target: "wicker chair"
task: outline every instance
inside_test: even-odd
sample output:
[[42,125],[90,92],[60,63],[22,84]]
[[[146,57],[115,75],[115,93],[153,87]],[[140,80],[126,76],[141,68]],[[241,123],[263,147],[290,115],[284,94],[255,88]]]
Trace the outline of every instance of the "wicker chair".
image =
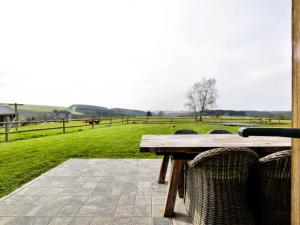
[[193,130],[183,129],[181,129],[174,132],[176,133],[173,134],[197,134],[199,133]]
[[[165,178],[166,174],[169,161],[169,155],[164,155],[163,158],[161,166],[159,178],[158,183],[165,183]],[[175,131],[174,135],[175,134],[188,134],[186,135],[191,134],[197,134],[199,133],[193,130],[183,129],[182,129]],[[182,198],[181,192],[180,195]]]
[[290,219],[291,213],[291,150],[286,150],[271,154],[260,159],[257,167],[251,175],[250,198],[251,207],[254,214],[254,218],[257,225],[290,225],[291,221]]
[[199,154],[192,161],[188,161],[187,173],[185,177],[186,184],[185,199],[185,203],[188,212],[192,219],[194,225],[254,225],[252,214],[248,207],[246,193],[247,182],[250,166],[258,162],[258,155],[252,150],[244,148],[219,148],[217,149],[209,150]]
[[216,129],[215,130],[211,130],[207,133],[210,134],[232,134],[232,132],[226,130]]

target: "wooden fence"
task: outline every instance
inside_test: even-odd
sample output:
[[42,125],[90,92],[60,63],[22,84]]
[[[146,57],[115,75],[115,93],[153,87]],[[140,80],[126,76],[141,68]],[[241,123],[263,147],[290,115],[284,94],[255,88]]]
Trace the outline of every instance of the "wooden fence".
[[[89,127],[94,128],[95,126],[102,125],[112,126],[114,124],[122,124],[123,122],[124,121],[120,122],[113,121],[113,118],[109,118],[101,119],[102,120],[100,123],[99,119],[95,119],[88,118],[86,119],[80,119],[64,120],[66,119],[58,120],[54,120],[32,121],[23,121],[15,122],[17,121],[7,122],[0,122],[0,126],[4,132],[1,132],[1,129],[0,130],[0,135],[4,135],[5,137],[5,142],[9,142],[9,135],[11,134],[15,134],[29,132],[43,131],[52,130],[57,130],[61,129],[62,133],[66,133],[66,129],[75,128],[85,127]],[[29,125],[47,124],[50,123],[58,123],[62,125],[58,126],[43,128],[26,129],[22,130],[18,129],[20,127],[25,127]],[[82,124],[78,125],[68,125],[70,121],[71,122],[82,122]],[[97,120],[99,121],[99,124],[96,123]],[[11,129],[15,128],[15,130]]]
[[[66,133],[66,130],[72,128],[89,127],[93,128],[97,126],[110,126],[114,125],[137,124],[169,124],[192,123],[205,123],[216,124],[237,123],[246,123],[266,125],[272,123],[276,122],[280,124],[283,121],[266,118],[253,118],[231,117],[217,117],[203,117],[203,121],[196,120],[192,117],[104,117],[95,119],[89,118],[81,119],[63,120],[65,119],[59,120],[31,121],[24,121],[0,122],[0,136],[3,135],[6,137],[4,139],[7,143],[9,140],[9,134],[15,134],[29,132],[43,131],[52,130],[57,130],[61,129],[62,133]],[[53,127],[40,128],[28,129],[18,129],[18,127],[25,127],[29,125],[38,124],[46,124],[50,123],[61,124]],[[75,125],[68,125],[72,122],[82,122]],[[96,122],[99,121],[99,123]]]

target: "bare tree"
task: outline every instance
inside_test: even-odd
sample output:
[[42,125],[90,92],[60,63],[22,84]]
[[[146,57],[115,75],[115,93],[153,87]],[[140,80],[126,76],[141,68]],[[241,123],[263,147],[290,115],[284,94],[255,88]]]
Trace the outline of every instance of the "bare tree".
[[193,88],[191,88],[186,95],[187,99],[188,97],[188,102],[184,105],[189,108],[190,111],[192,111],[195,117],[195,120],[199,119],[198,118],[198,112],[197,101],[195,93],[193,90]]
[[202,117],[204,112],[216,106],[217,92],[216,87],[215,89],[216,80],[212,78],[208,79],[204,78],[201,82],[196,82],[190,89],[187,93],[187,97],[188,101],[185,105],[194,113],[196,121],[199,118],[200,121],[202,121]]

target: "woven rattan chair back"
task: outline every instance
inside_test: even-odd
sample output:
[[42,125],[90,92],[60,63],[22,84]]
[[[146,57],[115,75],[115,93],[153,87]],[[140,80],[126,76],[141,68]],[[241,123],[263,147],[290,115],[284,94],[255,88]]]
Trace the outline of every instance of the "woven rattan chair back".
[[185,129],[179,129],[181,130],[177,130],[173,133],[176,134],[199,134],[199,133],[193,130]]
[[216,129],[215,130],[211,130],[207,133],[210,134],[232,134],[232,132],[226,130]]
[[250,193],[251,198],[251,203],[254,213],[256,224],[261,225],[290,225],[291,209],[291,150],[286,150],[271,154],[260,159],[257,167],[251,175],[251,177],[252,193]]
[[201,153],[191,161],[189,161],[185,179],[186,183],[186,188],[185,203],[187,210],[193,221],[193,225],[252,225],[254,224],[252,215],[248,207],[246,193],[247,180],[250,166],[258,162],[258,155],[252,150],[244,148],[218,148]]

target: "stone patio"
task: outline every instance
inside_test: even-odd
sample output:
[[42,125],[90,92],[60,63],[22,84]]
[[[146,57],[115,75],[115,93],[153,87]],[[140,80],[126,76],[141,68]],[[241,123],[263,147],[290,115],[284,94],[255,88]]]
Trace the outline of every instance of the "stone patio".
[[171,219],[163,217],[165,197],[167,193],[167,184],[158,184],[157,181],[161,160],[151,159],[71,159],[32,181],[0,200],[0,225],[79,225],[185,225],[192,224],[187,215],[182,199],[177,199],[175,211],[177,216]]

